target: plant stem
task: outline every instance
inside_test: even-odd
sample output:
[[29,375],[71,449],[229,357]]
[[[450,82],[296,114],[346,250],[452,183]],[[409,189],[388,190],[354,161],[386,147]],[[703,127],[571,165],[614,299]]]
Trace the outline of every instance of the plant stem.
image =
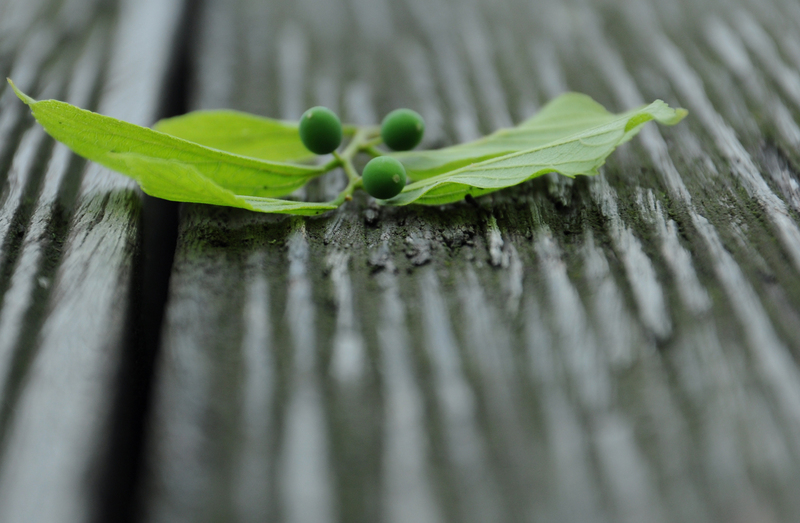
[[361,149],[368,138],[368,129],[364,128],[359,128],[345,149],[342,151],[341,156],[345,158],[352,159],[357,152]]
[[348,184],[330,204],[338,206],[351,199],[355,190],[363,186],[362,179],[352,163],[352,159],[360,152],[365,152],[373,156],[379,156],[383,154],[374,147],[383,142],[379,134],[380,130],[378,126],[365,127],[347,126],[346,134],[353,133],[353,137],[342,152],[333,151],[334,159],[322,166],[323,172],[327,172],[341,166],[348,178]]
[[320,174],[324,174],[340,166],[341,162],[337,156],[335,152],[334,154],[335,158],[324,165],[320,166]]
[[350,199],[351,199],[353,192],[357,189],[362,187],[362,181],[360,177],[355,178],[351,178],[347,186],[339,194],[335,199],[329,202],[332,205],[339,206]]
[[383,138],[379,136],[378,136],[364,142],[361,148],[363,150],[367,150],[372,148],[383,143]]
[[363,151],[373,157],[376,157],[383,156],[385,153],[373,146],[363,147]]
[[351,160],[350,155],[346,156],[344,154],[340,155],[338,152],[334,151],[333,154],[337,160],[337,162],[343,169],[347,175],[349,180],[352,181],[360,178],[353,165]]

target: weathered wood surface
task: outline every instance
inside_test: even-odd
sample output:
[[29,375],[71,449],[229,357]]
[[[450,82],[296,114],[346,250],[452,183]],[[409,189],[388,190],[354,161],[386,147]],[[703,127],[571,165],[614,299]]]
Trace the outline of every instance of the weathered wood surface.
[[[797,216],[798,117],[797,3],[775,1],[740,5],[642,2],[600,6],[582,2],[300,2],[296,4],[207,1],[200,29],[193,107],[234,107],[294,119],[310,104],[328,104],[353,122],[374,122],[394,106],[413,106],[431,123],[428,144],[460,142],[520,120],[564,90],[581,90],[619,111],[658,97],[690,109],[691,117],[677,129],[652,129],[614,156],[601,177],[573,181],[551,177],[468,204],[435,209],[378,209],[358,199],[336,213],[316,219],[279,219],[201,206],[184,206],[166,316],[148,453],[150,471],[143,496],[148,521],[272,520],[299,521],[791,521],[800,516],[796,484],[800,478],[799,235]],[[314,197],[333,195],[343,180],[332,176],[308,191]]]
[[[326,104],[350,121],[370,124],[398,105],[416,108],[428,121],[427,147],[464,141],[523,119],[566,89],[585,92],[618,111],[657,98],[688,108],[691,116],[677,128],[650,127],[612,157],[600,176],[571,180],[550,176],[485,198],[440,208],[383,209],[360,197],[334,213],[310,219],[275,217],[201,205],[183,205],[151,400],[142,393],[137,414],[147,416],[142,465],[118,468],[126,494],[108,493],[98,485],[115,459],[138,459],[136,444],[118,444],[120,426],[138,429],[123,389],[145,390],[149,377],[130,384],[118,374],[137,346],[136,299],[133,282],[142,273],[140,199],[123,178],[83,163],[42,135],[6,89],[0,102],[0,172],[4,172],[0,217],[0,522],[102,519],[111,500],[137,494],[136,520],[163,522],[240,521],[405,521],[791,522],[800,520],[800,188],[800,5],[794,0],[562,2],[423,0],[305,0],[294,3],[254,0],[205,0],[194,17],[191,4],[149,1],[95,4],[73,0],[54,10],[46,2],[0,3],[0,62],[22,87],[146,125],[165,110],[164,82],[181,21],[189,24],[191,81],[182,84],[189,108],[229,107],[292,119],[312,104]],[[328,198],[345,183],[337,172],[306,189],[309,198]]]
[[[99,518],[104,509],[101,499],[115,489],[113,448],[122,436],[115,434],[121,382],[133,346],[130,342],[137,267],[141,240],[140,220],[142,197],[131,181],[72,156],[64,146],[53,145],[7,85],[0,100],[2,177],[3,186],[0,213],[0,399],[0,522],[79,522]],[[158,0],[109,2],[73,1],[56,2],[4,2],[1,7],[3,73],[37,98],[58,98],[145,126],[157,120],[181,14],[182,2]]]

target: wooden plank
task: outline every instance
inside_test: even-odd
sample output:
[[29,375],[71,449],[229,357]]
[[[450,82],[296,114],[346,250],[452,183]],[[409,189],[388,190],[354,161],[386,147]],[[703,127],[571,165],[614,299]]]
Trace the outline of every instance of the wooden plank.
[[[796,198],[798,120],[795,25],[798,4],[787,1],[722,3],[631,0],[617,7],[586,2],[374,2],[280,3],[210,0],[203,7],[196,54],[198,81],[191,94],[196,107],[235,107],[293,119],[308,105],[325,103],[351,121],[370,122],[397,105],[418,108],[432,125],[428,144],[462,141],[523,118],[544,101],[566,90],[581,90],[618,111],[657,97],[690,108],[691,118],[675,129],[650,128],[613,156],[599,177],[573,180],[549,176],[477,201],[438,208],[381,209],[360,197],[332,214],[310,219],[273,217],[198,205],[184,205],[158,367],[142,497],[146,521],[653,521],[795,521],[800,514],[794,487],[800,477],[800,330],[800,231]],[[302,194],[323,199],[343,185],[340,172],[307,188]]]
[[[0,312],[0,383],[2,387],[2,456],[0,460],[0,521],[83,521],[97,517],[107,462],[117,386],[128,343],[134,275],[140,231],[141,194],[128,179],[77,159],[61,146],[54,147],[35,125],[20,140],[4,190],[2,227],[3,243],[2,308]],[[79,105],[93,107],[103,113],[140,124],[151,124],[161,111],[164,83],[181,14],[182,2],[120,2],[115,18],[94,2],[69,1],[48,7],[52,14],[35,23],[36,31],[31,38],[23,31],[11,75],[22,88],[39,97],[64,98]],[[7,88],[2,103],[13,106],[14,115],[26,111]],[[84,38],[67,38],[71,34],[85,34]]]

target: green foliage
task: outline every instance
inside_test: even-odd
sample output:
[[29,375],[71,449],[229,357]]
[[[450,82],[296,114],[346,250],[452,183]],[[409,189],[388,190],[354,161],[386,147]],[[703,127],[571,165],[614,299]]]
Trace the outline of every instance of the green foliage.
[[[153,130],[81,109],[66,103],[54,100],[36,101],[14,88],[16,93],[30,108],[35,118],[52,137],[66,145],[79,155],[126,175],[136,178],[129,170],[128,164],[120,158],[119,153],[133,153],[155,163],[159,160],[192,167],[205,179],[238,195],[266,197],[284,196],[301,187],[310,179],[325,172],[321,167],[271,161],[241,156],[210,148]],[[173,197],[164,199],[184,200],[179,193],[170,193]],[[161,193],[150,195],[161,197]],[[187,201],[197,201],[193,197]]]
[[325,203],[300,202],[281,199],[242,195],[238,195],[227,189],[221,187],[202,175],[193,165],[181,161],[157,159],[134,153],[109,153],[117,161],[125,165],[125,174],[137,181],[144,192],[167,200],[222,205],[242,208],[254,211],[303,215],[315,215],[337,208],[337,206]]
[[376,198],[381,199],[388,199],[398,195],[406,184],[407,178],[405,170],[401,162],[389,156],[381,156],[371,159],[364,168],[362,174],[363,182],[363,186],[367,193]]
[[218,110],[208,111],[202,110],[175,117],[161,120],[154,126],[155,130],[194,143],[233,154],[271,161],[286,162],[308,161],[314,157],[304,145],[300,139],[297,122],[285,122],[231,110]]
[[658,101],[651,105],[620,114],[613,114],[586,95],[577,93],[565,93],[544,106],[537,114],[515,127],[502,129],[475,141],[441,149],[428,151],[417,151],[391,154],[404,164],[411,180],[419,180],[456,170],[467,165],[518,152],[546,146],[617,121],[627,122],[646,113],[647,107],[657,106],[663,108],[659,113],[663,119],[661,123],[671,125],[679,122],[686,114],[684,109],[671,110],[662,102]]
[[[428,166],[439,165],[426,172],[442,172],[430,177],[422,177],[404,162],[408,171],[422,179],[407,186],[402,193],[389,202],[396,205],[403,205],[414,202],[432,205],[449,203],[462,199],[467,195],[477,196],[515,185],[552,171],[572,178],[577,175],[594,175],[617,146],[630,140],[646,122],[653,120],[669,125],[675,125],[687,114],[685,110],[674,110],[659,100],[649,105],[618,115],[610,114],[597,104],[582,104],[593,109],[590,113],[577,113],[578,119],[584,122],[583,128],[563,123],[555,119],[552,109],[544,122],[533,119],[516,128],[493,134],[471,152],[463,145],[455,155],[452,148],[429,152],[425,158]],[[568,100],[558,99],[552,103],[569,110],[573,107],[565,103],[583,95],[566,95]],[[465,158],[479,151],[481,155],[475,163],[465,164]],[[530,143],[521,141],[520,136],[535,136]],[[518,149],[508,153],[512,141]],[[524,144],[536,146],[521,150]],[[400,160],[411,160],[407,157]]]
[[[345,126],[344,133],[352,136],[342,154],[336,152],[344,132],[337,116],[330,111],[313,108],[309,128],[305,117],[297,124],[230,111],[200,111],[158,122],[151,130],[53,100],[37,101],[22,93],[10,82],[18,97],[29,106],[36,119],[51,136],[70,147],[75,153],[135,179],[146,194],[170,200],[232,206],[260,212],[311,215],[335,209],[360,188],[390,204],[443,204],[513,186],[550,171],[569,176],[594,175],[617,146],[631,139],[647,121],[653,120],[674,126],[688,114],[682,109],[671,109],[662,100],[621,114],[612,114],[585,95],[569,93],[556,98],[532,118],[515,127],[498,131],[476,141],[436,150],[403,152],[385,155],[374,146],[381,144],[381,130],[374,127]],[[277,199],[303,186],[307,181],[341,166],[350,180],[346,188],[332,202],[318,203]],[[318,166],[301,163],[313,158],[306,149],[334,153],[334,161]],[[377,157],[366,166],[363,178],[356,171],[351,160],[362,151]],[[414,183],[406,186],[406,171]]]
[[424,133],[425,127],[423,118],[419,114],[412,110],[403,108],[392,111],[383,119],[381,126],[381,136],[385,144],[390,148],[396,151],[407,151],[412,149],[418,145],[422,139]]
[[320,106],[308,109],[301,117],[299,127],[299,135],[302,142],[309,150],[317,154],[329,154],[338,148],[342,140],[342,125],[337,115],[331,110]]

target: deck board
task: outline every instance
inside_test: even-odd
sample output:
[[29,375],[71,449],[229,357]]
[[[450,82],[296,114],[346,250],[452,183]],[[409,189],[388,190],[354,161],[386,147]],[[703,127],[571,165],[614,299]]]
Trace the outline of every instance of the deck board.
[[[0,521],[81,521],[102,518],[114,498],[99,483],[118,470],[130,521],[442,522],[447,521],[641,522],[796,521],[800,513],[800,225],[800,4],[793,0],[570,1],[478,0],[306,0],[294,3],[254,0],[62,2],[0,2],[0,69],[38,97],[58,98],[143,125],[152,124],[176,99],[188,109],[229,107],[280,118],[295,119],[310,105],[326,104],[352,123],[374,123],[395,106],[413,107],[427,119],[426,148],[467,141],[527,118],[550,99],[571,89],[587,93],[616,112],[659,98],[691,112],[678,127],[651,126],[612,155],[599,176],[570,179],[551,175],[469,202],[439,207],[382,208],[362,194],[336,211],[312,218],[272,216],[213,206],[182,204],[169,286],[142,297],[145,267],[144,239],[159,222],[142,219],[142,196],[131,181],[76,158],[44,135],[7,88],[0,101]],[[161,341],[151,380],[147,364],[135,384],[124,373],[142,339]],[[297,197],[328,200],[346,184],[343,173],[335,172],[296,192]],[[161,333],[136,331],[160,325],[137,317],[168,291]],[[113,468],[120,457],[136,464]]]
[[[206,50],[198,56],[200,70],[225,67],[246,84],[277,82],[274,92],[253,93],[207,75],[195,87],[197,106],[260,107],[267,114],[294,118],[306,106],[324,102],[358,123],[403,104],[420,110],[433,125],[429,144],[461,142],[523,118],[548,99],[566,90],[581,90],[619,111],[658,97],[690,109],[690,118],[677,128],[650,127],[615,155],[598,178],[570,180],[550,176],[479,200],[478,209],[462,203],[438,209],[379,209],[360,199],[322,218],[281,220],[193,205],[185,206],[170,293],[157,383],[146,506],[151,519],[196,521],[208,514],[239,514],[242,522],[259,514],[287,521],[720,521],[732,518],[789,521],[799,513],[791,488],[799,476],[795,405],[798,400],[798,250],[795,67],[791,63],[794,26],[783,18],[796,9],[778,0],[758,12],[748,2],[724,11],[717,2],[674,4],[632,1],[618,7],[601,3],[446,2],[379,3],[372,9],[332,0],[313,13],[263,6],[280,30],[271,41],[275,61],[254,64],[239,57],[223,65]],[[248,490],[231,481],[256,437],[269,450],[258,477],[269,503],[253,503],[247,517],[234,509]],[[206,9],[241,32],[208,27],[220,51],[245,40],[255,4],[243,0],[225,16],[221,2],[210,2]],[[236,327],[186,342],[187,313],[198,318],[227,316]],[[180,381],[227,384],[207,400],[198,400]],[[205,490],[182,491],[186,468],[203,472]],[[305,195],[325,198],[342,183],[334,179],[309,188]],[[214,287],[196,288],[200,271],[215,277]],[[253,360],[252,331],[257,332],[264,352]],[[206,357],[178,357],[187,342]],[[358,9],[351,23],[331,13]],[[221,247],[232,257],[220,274]],[[177,452],[190,433],[192,453]],[[223,495],[214,486],[221,481],[232,488]]]
[[[85,521],[97,517],[104,472],[108,467],[111,430],[121,370],[127,348],[136,261],[139,251],[141,195],[130,180],[77,159],[49,139],[43,142],[41,132],[7,86],[3,95],[4,114],[25,115],[16,128],[24,132],[13,158],[3,192],[2,231],[3,294],[0,315],[0,338],[2,399],[0,477],[0,521]],[[68,99],[72,103],[141,124],[149,124],[158,118],[172,43],[181,14],[180,2],[122,2],[116,18],[93,2],[66,2],[49,6],[55,16],[41,14],[33,19],[29,43],[22,47],[9,73],[20,87],[39,97]]]

